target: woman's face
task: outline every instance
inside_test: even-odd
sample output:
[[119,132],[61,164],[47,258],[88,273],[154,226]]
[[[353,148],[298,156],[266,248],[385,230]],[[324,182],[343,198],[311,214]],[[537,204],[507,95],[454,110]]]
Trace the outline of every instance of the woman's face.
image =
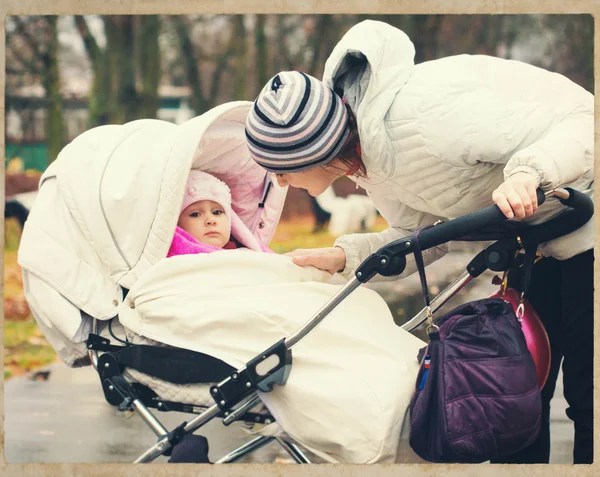
[[297,188],[305,189],[311,196],[315,197],[323,193],[335,180],[343,175],[343,170],[332,165],[326,168],[321,166],[317,166],[304,171],[291,173],[276,174],[278,184],[283,187],[288,185]]
[[177,225],[188,233],[201,243],[222,247],[227,244],[230,238],[230,224],[229,219],[226,215],[223,207],[216,202],[208,200],[202,200],[189,205],[181,213]]
[[276,174],[277,179],[280,186],[285,186],[289,185],[293,187],[304,189],[312,196],[315,197],[323,193],[335,180],[349,172],[352,163],[362,163],[362,158],[358,133],[354,120],[352,119],[350,127],[350,133],[343,146],[335,158],[325,166],[316,166],[310,169],[300,172]]

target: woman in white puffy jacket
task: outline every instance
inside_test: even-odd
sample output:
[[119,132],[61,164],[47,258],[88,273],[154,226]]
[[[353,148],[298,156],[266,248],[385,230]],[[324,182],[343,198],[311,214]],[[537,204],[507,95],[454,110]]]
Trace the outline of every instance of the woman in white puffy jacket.
[[[548,199],[537,214],[536,189],[563,186],[590,191],[593,185],[593,156],[594,134],[593,96],[563,76],[524,63],[485,56],[460,55],[414,65],[414,45],[403,32],[382,22],[365,21],[351,28],[336,46],[326,63],[323,82],[299,72],[281,72],[267,83],[256,100],[246,122],[247,144],[255,161],[276,175],[280,184],[303,188],[316,197],[344,174],[366,190],[390,227],[382,232],[341,236],[331,248],[298,250],[290,254],[298,265],[309,265],[348,277],[367,256],[382,246],[438,220],[460,216],[496,203],[507,217],[541,223],[561,211],[557,199]],[[529,448],[503,461],[519,463],[549,462],[549,409],[562,357],[567,414],[575,423],[574,463],[591,463],[593,448],[593,219],[574,233],[541,245],[538,250],[545,258],[537,262],[527,296],[545,323],[552,346],[552,368],[543,392],[543,423],[539,438]],[[423,255],[427,265],[447,252],[443,246],[428,250]],[[416,270],[411,256],[403,276]]]

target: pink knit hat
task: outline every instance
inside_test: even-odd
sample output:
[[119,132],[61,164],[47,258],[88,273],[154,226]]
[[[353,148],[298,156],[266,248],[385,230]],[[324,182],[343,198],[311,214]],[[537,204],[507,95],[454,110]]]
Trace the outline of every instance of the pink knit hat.
[[231,235],[247,248],[257,251],[261,251],[262,249],[258,241],[234,211],[231,204],[232,202],[230,189],[225,183],[213,176],[205,172],[198,170],[191,170],[187,183],[181,208],[181,212],[190,205],[201,200],[210,200],[215,202],[223,207],[225,214],[228,218],[230,223]]
[[229,219],[231,216],[231,193],[229,188],[226,184],[210,174],[197,170],[192,170],[189,175],[182,205],[181,212],[190,205],[201,200],[210,200],[216,202],[223,207],[226,215]]

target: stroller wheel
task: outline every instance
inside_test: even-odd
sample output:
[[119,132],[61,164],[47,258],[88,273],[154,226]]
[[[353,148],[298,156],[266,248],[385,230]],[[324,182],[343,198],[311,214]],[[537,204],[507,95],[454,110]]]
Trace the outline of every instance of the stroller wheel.
[[171,449],[171,456],[167,463],[211,463],[208,458],[208,440],[203,436],[191,434],[188,434],[176,445]]

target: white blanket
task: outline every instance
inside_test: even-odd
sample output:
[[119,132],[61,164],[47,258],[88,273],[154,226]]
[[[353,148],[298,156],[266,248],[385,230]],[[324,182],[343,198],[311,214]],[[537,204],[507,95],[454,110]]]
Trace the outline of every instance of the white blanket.
[[[261,393],[261,397],[284,430],[302,445],[331,462],[360,463],[395,462],[401,429],[415,382],[418,365],[416,355],[423,342],[395,325],[387,306],[379,295],[367,288],[359,288],[347,298],[316,328],[292,348],[293,362],[290,376],[285,386],[278,386],[270,393]],[[294,266],[289,257],[238,250],[230,250],[208,254],[180,256],[161,260],[137,281],[119,310],[120,321],[124,326],[141,335],[171,345],[212,355],[238,368],[276,342],[298,330],[340,287],[326,283],[330,276],[311,267]]]

